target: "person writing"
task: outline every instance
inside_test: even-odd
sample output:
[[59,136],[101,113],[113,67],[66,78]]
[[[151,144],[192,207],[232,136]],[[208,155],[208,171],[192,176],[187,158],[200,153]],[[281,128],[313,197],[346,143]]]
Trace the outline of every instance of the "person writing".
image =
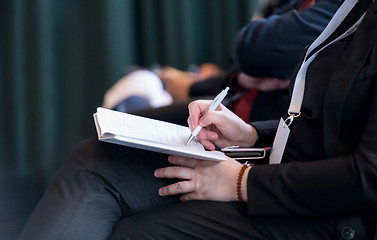
[[248,146],[273,146],[272,156],[281,143],[286,142],[282,155],[269,160],[276,164],[246,166],[232,159],[221,162],[205,161],[161,154],[99,142],[95,139],[85,140],[74,150],[28,221],[19,239],[350,239],[376,239],[377,220],[377,2],[365,0],[346,0],[324,31],[308,49],[290,85],[291,105],[282,122],[275,120],[247,124],[222,105],[200,117],[200,113],[209,106],[210,102],[201,100],[189,104],[189,126],[193,130],[198,124],[204,128],[196,136],[207,149],[231,145]]

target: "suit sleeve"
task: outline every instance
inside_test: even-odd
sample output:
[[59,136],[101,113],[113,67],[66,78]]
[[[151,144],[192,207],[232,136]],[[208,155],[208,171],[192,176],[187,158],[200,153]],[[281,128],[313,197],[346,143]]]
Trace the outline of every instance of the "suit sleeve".
[[281,15],[272,15],[267,18],[250,22],[240,30],[237,36],[232,53],[232,58],[236,68],[251,76],[258,77],[268,77],[289,78],[300,59],[303,53],[304,48],[313,41],[325,27],[333,15],[340,5],[341,0],[320,0],[314,5],[301,12],[294,10]]
[[259,216],[273,215],[286,216],[318,216],[348,214],[353,214],[377,210],[377,123],[377,86],[375,83],[373,91],[373,97],[369,115],[366,126],[359,144],[356,151],[351,154],[340,157],[309,162],[293,162],[276,165],[258,165],[253,167],[249,173],[248,178],[248,211],[250,215]]
[[266,120],[268,121],[263,121],[251,122],[250,124],[256,129],[258,136],[258,140],[255,144],[254,147],[263,147],[272,146],[273,141],[276,133],[279,122],[279,120]]

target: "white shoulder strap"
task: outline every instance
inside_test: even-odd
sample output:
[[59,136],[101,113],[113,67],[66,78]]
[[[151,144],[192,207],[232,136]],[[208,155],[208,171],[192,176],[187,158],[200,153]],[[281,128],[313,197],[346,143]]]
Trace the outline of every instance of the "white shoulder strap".
[[356,30],[358,25],[361,21],[363,17],[356,23],[347,31],[340,36],[329,43],[314,53],[307,59],[307,58],[312,52],[315,49],[329,37],[342,22],[353,8],[358,1],[356,0],[346,0],[340,7],[324,30],[310,46],[307,51],[303,62],[298,72],[296,77],[292,95],[291,101],[288,112],[290,115],[297,116],[300,114],[304,93],[306,73],[309,65],[318,54],[320,52],[328,46],[337,41],[351,34]]

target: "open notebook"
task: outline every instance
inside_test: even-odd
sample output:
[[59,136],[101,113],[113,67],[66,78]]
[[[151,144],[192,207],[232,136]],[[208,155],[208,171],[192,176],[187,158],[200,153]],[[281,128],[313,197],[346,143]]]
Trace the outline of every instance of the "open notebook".
[[226,160],[225,154],[223,152],[213,151],[206,151],[200,143],[194,140],[185,147],[185,142],[191,133],[189,128],[182,126],[166,122],[128,114],[99,107],[94,115],[94,119],[98,135],[98,139],[101,141],[137,148],[173,155],[189,157],[205,160],[221,161]]

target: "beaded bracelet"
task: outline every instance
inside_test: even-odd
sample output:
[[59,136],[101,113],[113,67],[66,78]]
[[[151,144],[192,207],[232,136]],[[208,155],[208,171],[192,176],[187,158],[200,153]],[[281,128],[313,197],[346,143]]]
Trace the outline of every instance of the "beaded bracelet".
[[239,202],[245,204],[243,203],[247,203],[242,199],[241,188],[241,184],[243,176],[243,175],[245,171],[248,167],[252,166],[253,165],[248,162],[248,161],[246,162],[245,162],[239,172],[237,183],[237,197]]

